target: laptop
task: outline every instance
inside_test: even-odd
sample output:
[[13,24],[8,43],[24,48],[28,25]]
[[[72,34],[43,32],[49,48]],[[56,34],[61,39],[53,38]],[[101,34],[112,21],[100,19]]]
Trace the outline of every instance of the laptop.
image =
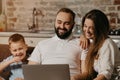
[[54,64],[50,65],[52,64],[48,64],[46,65],[22,65],[23,70],[24,80],[70,80],[70,78],[69,65],[65,64]]

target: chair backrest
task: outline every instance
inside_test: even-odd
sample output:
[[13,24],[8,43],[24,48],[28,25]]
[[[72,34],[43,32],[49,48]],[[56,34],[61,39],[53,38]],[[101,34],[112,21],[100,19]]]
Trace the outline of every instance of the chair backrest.
[[[0,44],[0,62],[4,59],[11,55],[9,48],[10,47],[6,44]],[[31,54],[34,48],[35,47],[28,46],[28,48],[27,53]]]

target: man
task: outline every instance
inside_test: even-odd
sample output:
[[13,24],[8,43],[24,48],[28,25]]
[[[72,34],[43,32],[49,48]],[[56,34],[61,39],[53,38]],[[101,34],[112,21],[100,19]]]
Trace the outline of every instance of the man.
[[78,39],[74,37],[73,38],[72,32],[74,25],[75,13],[71,10],[67,8],[63,8],[59,10],[56,17],[55,24],[55,28],[54,26],[56,34],[54,37],[53,37],[49,39],[45,40],[42,41],[38,43],[38,44],[35,48],[32,54],[31,53],[31,57],[28,59],[29,61],[28,65],[29,64],[69,64],[70,70],[70,72],[71,76],[76,74],[80,73],[80,62],[81,56],[80,56],[82,52],[83,52],[85,51],[81,49],[79,45],[79,39]]

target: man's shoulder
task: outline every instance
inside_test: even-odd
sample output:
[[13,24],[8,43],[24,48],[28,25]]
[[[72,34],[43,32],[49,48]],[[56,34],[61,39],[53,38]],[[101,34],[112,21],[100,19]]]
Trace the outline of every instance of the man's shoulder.
[[47,38],[38,42],[38,44],[42,44],[50,42],[54,39],[51,37],[52,38]]
[[79,42],[79,38],[75,37],[74,36],[71,40],[70,38],[70,41]]
[[79,38],[75,38],[77,37],[71,39],[70,38],[69,43],[74,45],[79,46],[80,41]]

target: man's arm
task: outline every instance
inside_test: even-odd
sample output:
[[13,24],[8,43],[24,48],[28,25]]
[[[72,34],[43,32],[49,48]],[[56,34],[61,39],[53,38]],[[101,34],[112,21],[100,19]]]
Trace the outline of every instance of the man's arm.
[[31,64],[35,65],[33,64],[40,64],[37,62],[31,61],[29,60],[28,64],[33,65]]

